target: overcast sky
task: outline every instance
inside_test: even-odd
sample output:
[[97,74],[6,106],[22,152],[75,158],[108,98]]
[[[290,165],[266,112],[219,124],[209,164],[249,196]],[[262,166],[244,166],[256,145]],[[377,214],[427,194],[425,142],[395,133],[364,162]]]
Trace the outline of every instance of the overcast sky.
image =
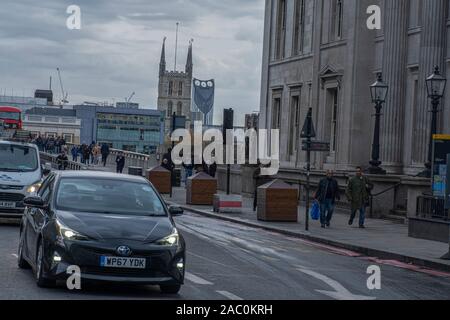
[[[175,28],[176,22],[180,21],[178,69],[184,69],[189,39],[194,38],[194,78],[216,79],[216,121],[221,120],[223,107],[234,107],[242,117],[238,122],[243,123],[243,114],[259,109],[259,100],[263,28],[264,0],[55,0],[2,0],[0,4],[0,69],[2,74],[0,82],[1,93],[20,95],[32,95],[36,88],[48,89],[49,77],[53,75],[53,89],[58,102],[61,95],[56,69],[61,68],[64,86],[69,95],[70,105],[87,101],[122,101],[135,90],[136,96],[132,99],[146,108],[156,108],[159,60],[162,40],[167,35],[166,57],[169,69],[174,68]],[[70,30],[66,29],[67,7],[72,4],[81,6],[82,30]]]

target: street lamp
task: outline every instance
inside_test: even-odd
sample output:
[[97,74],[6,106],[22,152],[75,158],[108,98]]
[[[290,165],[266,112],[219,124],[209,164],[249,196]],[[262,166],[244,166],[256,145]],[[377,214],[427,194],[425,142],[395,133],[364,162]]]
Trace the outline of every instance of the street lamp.
[[443,97],[445,92],[447,80],[440,74],[440,70],[438,66],[436,66],[433,74],[429,76],[426,80],[427,93],[429,98],[431,99],[432,107],[431,114],[432,112],[432,121],[431,125],[428,155],[428,162],[425,164],[426,170],[420,174],[422,175],[420,176],[431,177],[432,158],[433,158],[432,151],[433,153],[433,137],[437,132],[437,115],[440,110],[438,109],[440,101]]
[[372,148],[372,159],[370,162],[371,167],[367,170],[371,174],[384,174],[387,172],[380,167],[381,163],[380,159],[380,125],[381,111],[383,103],[385,103],[388,91],[388,85],[383,82],[382,77],[382,73],[378,73],[376,82],[370,86],[370,89],[372,101],[375,105],[376,112],[375,116],[376,118],[374,132],[374,136]]

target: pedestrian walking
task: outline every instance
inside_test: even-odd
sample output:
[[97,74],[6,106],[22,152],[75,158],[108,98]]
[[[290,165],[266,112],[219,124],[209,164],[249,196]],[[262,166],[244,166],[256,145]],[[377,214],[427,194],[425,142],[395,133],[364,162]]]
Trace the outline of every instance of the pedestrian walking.
[[319,184],[318,188],[314,196],[315,200],[319,201],[320,207],[320,222],[322,228],[330,227],[332,218],[334,212],[336,200],[340,200],[339,190],[339,186],[337,180],[333,176],[333,171],[328,169],[327,173],[327,177],[321,180]]
[[102,162],[104,167],[106,166],[107,160],[109,156],[110,152],[109,145],[105,143],[103,143],[101,148]]
[[74,145],[71,150],[72,157],[72,161],[75,162],[79,161],[78,160],[78,154],[79,150],[77,146]]
[[116,158],[116,172],[122,174],[125,166],[125,158],[123,152],[119,152],[118,156]]
[[359,211],[359,228],[365,228],[365,216],[366,208],[369,203],[369,197],[370,193],[373,188],[373,185],[368,178],[363,175],[362,167],[357,168],[356,176],[350,179],[348,185],[346,192],[346,196],[351,204],[351,216],[348,224],[353,225],[354,220],[356,216],[357,211]]

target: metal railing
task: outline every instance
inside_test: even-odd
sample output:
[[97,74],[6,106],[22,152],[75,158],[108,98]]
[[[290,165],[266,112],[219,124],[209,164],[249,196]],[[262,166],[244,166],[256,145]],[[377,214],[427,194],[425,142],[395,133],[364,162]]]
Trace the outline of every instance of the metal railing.
[[450,220],[450,210],[445,209],[445,199],[428,195],[423,195],[417,198],[417,206],[416,213],[417,217],[432,219],[436,219],[448,221]]

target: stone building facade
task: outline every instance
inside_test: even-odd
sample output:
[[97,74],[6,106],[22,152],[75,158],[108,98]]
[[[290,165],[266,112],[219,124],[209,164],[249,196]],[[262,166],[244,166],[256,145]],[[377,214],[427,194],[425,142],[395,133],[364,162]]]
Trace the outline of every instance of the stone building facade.
[[165,38],[162,47],[159,74],[158,97],[157,103],[159,112],[160,110],[165,116],[166,139],[167,141],[171,128],[171,116],[175,113],[179,116],[185,116],[187,121],[187,126],[190,122],[191,118],[191,98],[192,84],[193,68],[192,45],[192,41],[190,42],[188,52],[186,65],[184,71],[168,70],[167,69],[165,54]]
[[[423,170],[426,162],[431,122],[430,102],[427,96],[425,80],[437,65],[445,76],[450,80],[449,19],[449,0],[266,0],[262,75],[260,128],[281,129],[281,170],[303,168],[306,156],[301,150],[300,132],[309,107],[313,107],[313,114],[318,140],[331,142],[331,152],[313,154],[313,168],[317,170],[332,169],[345,171],[352,170],[357,166],[369,167],[374,127],[374,107],[371,101],[369,87],[376,80],[376,73],[382,72],[384,80],[389,86],[388,98],[383,108],[381,131],[381,158],[384,169],[391,173],[413,175]],[[438,132],[450,133],[450,87],[442,101],[438,124]],[[380,30],[370,30],[367,26],[367,8],[372,5],[377,5],[381,8],[382,26]]]

